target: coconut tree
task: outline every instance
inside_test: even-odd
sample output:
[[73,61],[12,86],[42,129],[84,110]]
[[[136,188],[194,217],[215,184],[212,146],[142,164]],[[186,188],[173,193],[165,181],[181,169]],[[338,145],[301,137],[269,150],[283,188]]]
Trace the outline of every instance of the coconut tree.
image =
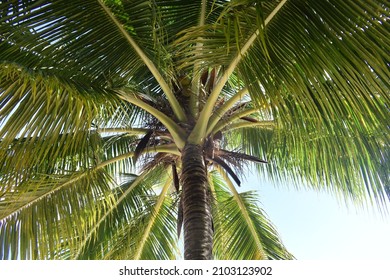
[[17,0],[0,2],[0,255],[2,259],[124,259],[171,259],[178,256],[177,238],[183,230],[185,259],[289,259],[294,258],[283,245],[274,227],[258,204],[258,199],[253,192],[237,192],[246,168],[250,167],[280,183],[291,181],[301,186],[327,191],[358,204],[373,203],[385,210],[388,188],[389,98],[389,8],[386,1],[288,0],[277,1],[225,0],[174,1],[100,0],[46,1]]

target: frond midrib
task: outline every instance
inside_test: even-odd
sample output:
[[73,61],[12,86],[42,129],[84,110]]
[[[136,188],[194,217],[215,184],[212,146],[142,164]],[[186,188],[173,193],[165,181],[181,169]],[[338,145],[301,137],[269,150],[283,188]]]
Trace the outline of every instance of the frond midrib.
[[149,235],[161,209],[166,198],[166,195],[171,184],[171,180],[170,179],[165,181],[165,183],[158,198],[157,202],[154,207],[151,214],[151,218],[149,220],[145,229],[142,234],[142,237],[140,241],[137,246],[137,249],[134,256],[134,260],[138,260],[141,258],[143,251],[145,245],[149,237]]
[[129,43],[139,56],[148,68],[156,80],[167,97],[168,101],[170,104],[177,118],[181,121],[185,121],[187,118],[185,113],[171,89],[155,65],[147,56],[140,47],[135,41],[123,27],[121,23],[120,23],[109,9],[104,3],[103,0],[98,0],[99,3],[104,11],[109,17],[113,23],[117,26],[119,30],[124,37]]
[[[199,116],[198,122],[196,124],[188,139],[189,142],[194,143],[199,143],[206,135],[207,130],[207,126],[216,102],[226,83],[229,79],[231,75],[235,70],[237,66],[245,56],[247,52],[254,43],[260,34],[260,30],[256,29],[254,33],[251,36],[245,43],[238,53],[233,59],[225,71],[217,84],[213,89],[208,98],[206,104],[203,109]],[[282,0],[277,6],[265,20],[263,29],[265,28],[274,17],[277,14],[287,1],[288,0]]]
[[254,225],[253,222],[249,216],[245,206],[232,182],[230,180],[225,172],[219,167],[217,167],[218,172],[220,173],[225,180],[234,198],[239,206],[239,207],[247,225],[248,225],[249,229],[258,249],[259,258],[264,260],[268,259],[267,254],[266,254],[261,241],[257,233]]

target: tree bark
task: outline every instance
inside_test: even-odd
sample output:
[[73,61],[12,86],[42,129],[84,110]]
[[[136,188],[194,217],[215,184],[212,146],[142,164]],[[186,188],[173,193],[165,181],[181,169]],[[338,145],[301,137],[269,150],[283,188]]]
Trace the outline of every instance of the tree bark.
[[202,146],[187,143],[182,152],[182,172],[181,176],[182,192],[183,214],[184,240],[184,258],[187,260],[208,260],[213,258],[212,254],[213,242],[212,215],[209,194],[209,185],[207,177],[207,171],[204,163]]

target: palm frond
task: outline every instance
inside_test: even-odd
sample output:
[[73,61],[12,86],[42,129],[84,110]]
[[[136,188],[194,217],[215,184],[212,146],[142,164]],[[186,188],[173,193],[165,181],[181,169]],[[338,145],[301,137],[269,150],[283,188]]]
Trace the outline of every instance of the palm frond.
[[156,117],[168,130],[179,147],[182,148],[184,144],[185,131],[176,123],[174,119],[167,115],[163,112],[155,108],[147,103],[143,101],[137,96],[133,94],[123,90],[119,90],[118,93],[120,97],[129,102],[141,108],[149,113],[154,117]]
[[[71,4],[59,1],[49,1],[44,4],[27,1],[19,1],[20,3],[5,2],[0,7],[3,12],[0,50],[2,55],[0,61],[7,61],[10,56],[13,62],[29,68],[31,64],[34,70],[38,70],[69,79],[88,80],[90,84],[103,88],[119,87],[136,77],[138,83],[149,78],[147,74],[151,73],[167,97],[175,113],[180,120],[184,120],[185,116],[170,87],[169,79],[162,77],[160,71],[152,61],[154,55],[143,52],[148,49],[147,39],[152,39],[149,33],[145,35],[145,20],[154,26],[153,21],[157,20],[157,13],[152,8],[141,1],[126,6],[126,10],[120,10],[118,16],[122,18],[132,18],[131,26],[124,27],[103,1],[73,1]],[[158,53],[154,59],[167,64],[162,54]],[[163,45],[157,41],[154,45],[161,49]],[[114,1],[108,1],[113,8],[117,7]],[[88,11],[88,15],[84,16],[82,11]],[[135,27],[138,32],[131,32]],[[161,69],[166,72],[171,73],[172,71]],[[118,13],[118,8],[113,10]],[[154,48],[149,48],[150,53]],[[139,10],[140,5],[144,7]],[[148,68],[151,72],[145,71]],[[141,15],[141,19],[137,18]]]
[[230,166],[223,160],[220,157],[216,156],[214,158],[210,158],[209,160],[223,168],[232,178],[239,187],[241,185],[241,181],[240,180],[236,174]]
[[[143,49],[139,46],[133,38],[102,1],[98,2],[105,12],[134,50],[155,78],[166,96],[177,118],[181,121],[185,121],[186,116],[175,95],[168,83],[161,74],[159,70],[156,66],[145,53]],[[140,0],[138,3],[131,3],[130,5],[126,5],[133,12],[127,15],[132,22],[132,23],[137,25],[141,23],[144,30],[146,26],[148,38],[151,34],[156,35],[156,30],[155,26],[159,26],[158,18],[155,16],[157,7],[156,6]],[[153,36],[154,40],[154,49],[161,50],[163,45],[157,40],[155,38],[160,36]],[[164,54],[157,52],[157,57],[162,58]],[[151,13],[144,14],[143,10],[151,10]],[[141,13],[142,18],[137,18]],[[164,50],[165,56],[166,58],[168,56]],[[135,29],[139,32],[140,28]],[[152,23],[148,21],[152,19]],[[134,11],[138,11],[135,14]]]
[[[288,177],[297,183],[306,182],[308,186],[317,189],[325,189],[348,200],[352,200],[358,204],[367,203],[382,206],[386,204],[383,178],[378,176],[384,165],[388,166],[383,156],[389,148],[385,143],[389,143],[389,137],[387,131],[375,131],[368,135],[363,133],[357,134],[341,131],[331,133],[318,133],[322,130],[316,129],[314,134],[314,127],[309,135],[301,135],[290,128],[286,131],[280,131],[275,138],[274,147],[269,150],[268,156],[271,164],[267,166],[272,177],[283,180]],[[290,155],[284,162],[277,159],[286,154]],[[283,168],[285,175],[281,174],[277,169]]]
[[[190,137],[191,141],[195,142],[202,138],[206,132],[207,127],[207,123],[212,114],[214,106],[227,82],[235,71],[237,67],[245,56],[249,49],[257,42],[262,48],[264,53],[268,58],[268,53],[266,48],[264,32],[265,27],[284,5],[286,1],[282,1],[275,6],[266,19],[263,16],[263,9],[258,6],[254,3],[249,3],[245,1],[228,2],[225,6],[225,10],[220,14],[223,19],[226,15],[229,22],[214,25],[207,28],[214,29],[214,35],[208,36],[212,41],[216,38],[215,34],[220,37],[222,25],[223,33],[227,34],[223,27],[228,26],[234,26],[227,31],[228,35],[233,27],[234,30],[237,47],[232,53],[234,54],[228,60],[226,67],[220,77],[218,82],[212,90],[207,99],[207,102],[200,114],[199,119]],[[218,53],[214,55],[215,50],[223,50],[222,46],[229,48],[229,40],[231,36],[229,35],[226,42],[221,41],[221,39],[217,40],[217,43],[213,42],[210,49],[204,48],[209,59],[203,58],[206,61],[214,61],[219,57],[226,57],[226,54]],[[252,20],[250,11],[255,11]],[[229,23],[232,16],[234,19],[233,24]],[[220,32],[215,32],[216,28]],[[225,65],[223,62],[219,65]],[[243,28],[240,27],[242,23]],[[192,52],[187,50],[190,54]],[[213,56],[212,60],[210,55]],[[244,31],[241,29],[247,29]]]
[[34,65],[34,69],[50,69],[51,73],[68,77],[74,77],[81,76],[85,79],[96,84],[105,85],[108,76],[111,80],[128,78],[142,69],[146,69],[142,60],[126,40],[113,22],[112,23],[98,1],[49,1],[43,2],[20,1],[12,2],[6,1],[1,4],[0,9],[3,15],[1,19],[1,52],[0,61],[12,57],[13,62],[26,66]]
[[120,136],[108,138],[99,136],[109,119],[110,125],[131,125],[135,121],[129,118],[129,114],[137,115],[132,108],[122,102],[116,96],[104,91],[88,88],[71,80],[64,80],[42,74],[38,71],[28,71],[27,69],[10,64],[2,64],[1,68],[0,83],[0,121],[1,125],[0,132],[1,175],[0,180],[4,186],[12,186],[21,178],[37,173],[48,173],[69,171],[84,170],[97,165],[105,160],[117,157],[120,153],[128,154],[135,140],[128,136],[122,141],[121,148],[118,147],[119,141],[113,141]]
[[114,201],[111,191],[112,179],[103,170],[98,170],[74,181],[71,175],[61,175],[41,176],[41,178],[30,179],[14,188],[14,192],[8,192],[2,195],[0,202],[0,259],[57,259],[66,258],[74,253],[78,246],[79,239],[86,235],[89,229]]
[[[267,104],[274,118],[291,125],[304,127],[308,121],[315,119],[322,123],[330,123],[337,119],[344,119],[360,130],[364,129],[368,130],[388,121],[388,110],[385,105],[389,100],[388,66],[389,56],[384,48],[389,44],[389,37],[382,35],[387,33],[385,21],[389,11],[375,2],[357,1],[298,1],[294,2],[288,1],[283,8],[270,23],[267,30],[270,60],[262,55],[261,48],[254,45],[243,62],[237,69],[250,89],[251,96],[259,105]],[[255,76],[257,83],[252,82]]]
[[[138,211],[142,211],[148,202],[148,196],[154,193],[151,188],[157,177],[152,174],[143,173],[139,176],[128,176],[120,186],[114,190],[115,202],[100,218],[95,224],[88,229],[87,233],[80,241],[77,249],[71,257],[74,259],[100,259],[109,258],[108,252],[115,244],[121,229],[131,224],[131,219],[136,219]],[[122,250],[126,250],[129,248],[122,248]]]
[[[142,233],[140,240],[137,244],[134,259],[166,259],[175,257],[178,253],[178,249],[176,248],[177,240],[174,238],[176,229],[175,225],[175,212],[171,209],[173,205],[173,200],[169,199],[168,192],[173,180],[166,180],[166,181],[150,214],[145,229]],[[166,255],[164,258],[162,253]]]
[[237,193],[224,172],[223,178],[219,175],[215,173],[211,175],[212,184],[215,198],[213,212],[215,233],[214,248],[214,254],[217,259],[234,259],[238,260],[249,259],[291,259],[295,258],[285,249],[276,230],[263,211],[257,205],[258,201],[258,197],[251,192]]
[[244,153],[260,158],[267,158],[268,164],[259,164],[255,166],[260,173],[268,176],[277,183],[284,184],[288,181],[293,183],[297,186],[303,186],[317,190],[325,190],[334,194],[348,203],[352,201],[358,205],[369,204],[375,204],[380,207],[385,206],[386,196],[385,186],[387,177],[379,174],[384,174],[383,170],[389,167],[385,156],[389,149],[387,144],[390,140],[387,131],[373,131],[369,134],[362,133],[358,134],[343,130],[336,130],[332,133],[327,132],[325,128],[311,127],[307,124],[310,131],[307,136],[299,129],[293,129],[289,126],[277,126],[271,130],[258,127],[239,128],[239,133],[232,132],[225,135],[225,142],[229,148],[241,147]]
[[[158,168],[138,177],[134,177],[123,183],[117,195],[116,205],[99,220],[94,227],[90,228],[90,231],[86,239],[81,242],[82,246],[74,257],[81,259],[132,259],[136,258],[147,259],[171,259],[177,255],[176,240],[174,237],[175,229],[174,218],[175,212],[172,208],[172,202],[168,195],[163,194],[157,197],[154,190],[159,184],[164,169]],[[149,228],[149,232],[138,230],[141,228]],[[140,244],[143,245],[141,249]]]
[[151,130],[144,135],[138,143],[136,147],[134,152],[133,161],[136,162],[140,155],[146,148],[152,135],[153,131]]
[[[111,164],[107,166],[112,174],[119,174],[135,170],[135,166],[132,160],[131,160],[134,154],[134,146],[137,141],[139,137],[125,134],[116,134],[111,136],[107,136],[103,138],[104,144],[103,143],[105,159],[108,161],[112,159],[116,161]],[[115,159],[119,157],[123,157],[120,161],[115,160]]]

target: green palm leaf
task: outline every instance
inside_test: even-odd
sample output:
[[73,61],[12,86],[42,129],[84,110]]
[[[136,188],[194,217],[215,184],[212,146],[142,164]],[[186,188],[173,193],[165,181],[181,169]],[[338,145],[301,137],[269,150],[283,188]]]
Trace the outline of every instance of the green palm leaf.
[[211,177],[213,187],[215,192],[214,213],[214,222],[215,236],[214,253],[217,259],[234,259],[238,260],[249,259],[294,259],[293,255],[289,253],[282,243],[278,234],[274,227],[267,217],[263,210],[257,206],[258,198],[253,192],[238,193],[223,171],[223,177],[215,173]]
[[[74,77],[76,72],[80,74],[91,81],[104,82],[104,75],[111,76],[111,72],[114,77],[120,73],[127,72],[128,78],[131,74],[130,69],[137,71],[143,67],[143,63],[119,31],[116,25],[111,22],[101,6],[95,1],[56,1],[48,2],[43,5],[39,2],[31,3],[27,2],[19,4],[29,8],[30,12],[26,14],[20,13],[15,2],[3,2],[0,7],[3,14],[3,22],[13,22],[8,25],[2,25],[2,57],[12,56],[14,61],[27,67],[29,59],[37,69],[49,69],[53,73]],[[31,44],[32,41],[24,41],[23,36],[27,31],[37,44]],[[83,16],[83,11],[89,11],[89,16]]]
[[114,196],[110,195],[112,180],[103,170],[80,178],[74,178],[68,175],[54,175],[31,179],[24,183],[18,185],[13,192],[7,192],[1,196],[0,205],[0,240],[1,246],[0,259],[50,259],[65,258],[77,249],[79,239],[87,234],[87,229],[93,225],[101,214],[113,203]]
[[[159,196],[156,196],[154,189],[158,187],[162,174],[162,170],[158,168],[139,177],[131,177],[122,184],[117,194],[116,204],[103,216],[95,226],[90,228],[90,231],[85,240],[81,242],[82,246],[75,257],[78,259],[173,259],[178,253],[174,232],[176,231],[174,220],[175,211],[172,211],[173,201],[168,193],[170,186],[170,181],[164,186]],[[145,229],[140,232],[140,228]]]
[[[281,184],[288,182],[293,182],[297,185],[303,185],[317,190],[326,189],[347,201],[352,201],[360,205],[368,202],[383,207],[386,203],[386,197],[384,188],[387,176],[378,176],[378,171],[390,168],[385,155],[388,150],[389,135],[386,131],[374,131],[369,135],[361,133],[356,135],[343,131],[332,134],[326,131],[312,128],[309,135],[302,134],[300,129],[294,130],[290,128],[275,128],[274,130],[253,128],[240,128],[240,133],[229,133],[226,140],[232,148],[242,147],[243,151],[259,158],[267,159],[268,165],[256,164],[256,168],[266,176]],[[345,143],[350,143],[346,147]]]

